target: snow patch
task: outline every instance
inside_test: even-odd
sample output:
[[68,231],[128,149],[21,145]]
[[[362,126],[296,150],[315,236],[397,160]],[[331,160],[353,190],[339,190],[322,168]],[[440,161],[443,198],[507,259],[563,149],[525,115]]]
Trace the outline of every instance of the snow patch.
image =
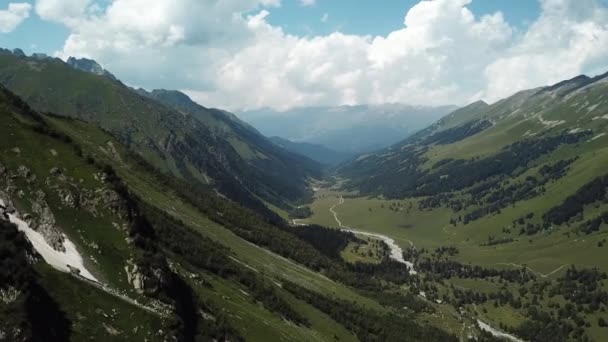
[[597,104],[593,105],[588,108],[587,109],[588,112],[591,112],[595,110],[600,104]]
[[583,131],[583,129],[579,128],[576,128],[572,129],[567,133],[571,134],[575,134]]
[[[80,270],[80,275],[92,281],[100,282],[85,268],[82,256],[78,252],[75,245],[64,235],[65,240],[64,242],[65,252],[58,252],[49,245],[41,234],[29,227],[27,223],[12,214],[9,214],[9,218],[10,222],[16,225],[20,231],[24,232],[29,241],[31,242],[35,249],[43,258],[48,264],[57,269],[64,272],[71,272],[70,267],[76,268]],[[4,202],[1,203],[4,207]]]
[[542,116],[539,115],[538,120],[539,118],[540,123],[544,125],[546,129],[550,129],[555,127],[566,123],[566,121],[562,120],[551,121],[549,120],[544,120]]
[[600,134],[599,134],[592,138],[590,141],[594,141],[600,138],[601,138],[606,135],[606,133],[602,133]]

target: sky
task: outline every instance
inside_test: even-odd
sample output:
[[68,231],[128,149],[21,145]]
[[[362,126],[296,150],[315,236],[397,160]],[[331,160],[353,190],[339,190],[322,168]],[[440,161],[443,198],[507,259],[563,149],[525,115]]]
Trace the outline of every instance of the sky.
[[42,52],[65,59],[70,56],[92,58],[129,85],[148,89],[161,88],[182,90],[203,105],[237,111],[270,107],[281,111],[294,107],[394,103],[421,105],[463,105],[480,99],[493,102],[522,90],[550,84],[585,73],[592,75],[608,71],[608,0],[238,0],[0,0],[0,47],[21,48],[27,53]]

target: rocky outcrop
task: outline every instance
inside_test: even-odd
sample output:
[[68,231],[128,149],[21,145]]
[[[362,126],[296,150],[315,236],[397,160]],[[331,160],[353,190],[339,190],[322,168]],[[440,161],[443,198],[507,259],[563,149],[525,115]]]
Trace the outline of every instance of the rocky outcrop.
[[112,80],[116,80],[115,76],[106,70],[101,67],[101,65],[94,60],[84,58],[78,59],[73,57],[69,57],[66,63],[75,69],[96,75],[106,77]]
[[25,179],[27,183],[31,183],[31,182],[35,181],[36,177],[31,171],[30,169],[23,165],[22,165],[18,167],[17,172],[17,176],[22,178]]
[[17,300],[21,293],[20,291],[13,287],[9,286],[8,288],[0,288],[0,303],[5,305],[9,305]]
[[134,289],[141,293],[144,287],[144,275],[140,272],[138,267],[132,260],[128,260],[125,267],[125,271],[127,275],[127,279],[128,283],[132,285]]
[[31,228],[42,234],[48,244],[54,249],[61,252],[65,252],[65,248],[63,244],[65,240],[64,236],[60,231],[56,229],[56,219],[45,199],[46,195],[43,191],[38,190],[32,205],[32,210],[35,215],[29,216],[24,215],[23,218]]

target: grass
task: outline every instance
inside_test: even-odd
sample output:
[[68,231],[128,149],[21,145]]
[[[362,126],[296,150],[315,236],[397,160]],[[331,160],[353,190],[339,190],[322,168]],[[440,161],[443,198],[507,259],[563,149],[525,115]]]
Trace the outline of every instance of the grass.
[[38,264],[36,268],[39,274],[42,285],[48,290],[51,296],[60,306],[72,323],[72,341],[88,341],[94,336],[96,340],[117,341],[162,341],[161,337],[157,333],[163,326],[162,319],[157,316],[140,309],[81,281],[76,279],[69,275],[55,270],[44,264]]
[[346,248],[341,252],[341,257],[346,261],[351,263],[355,263],[359,262],[377,264],[381,262],[383,257],[381,254],[381,250],[374,246],[370,243],[366,243],[350,242]]
[[[385,308],[375,301],[359,294],[350,288],[296,263],[250,243],[235,235],[229,230],[211,221],[195,208],[181,200],[170,190],[163,187],[149,174],[128,163],[119,163],[115,156],[100,151],[98,146],[104,146],[112,139],[104,133],[79,122],[52,118],[51,121],[64,131],[68,131],[78,141],[83,143],[87,150],[96,152],[96,158],[112,164],[120,176],[140,198],[175,217],[193,229],[231,249],[238,261],[271,281],[280,284],[284,279],[296,283],[318,293],[353,302],[378,311],[385,312]],[[255,341],[257,337],[274,336],[281,340],[294,335],[297,340],[332,340],[334,333],[343,340],[354,339],[342,327],[312,307],[295,299],[285,292],[281,292],[289,302],[293,303],[294,308],[310,320],[313,325],[313,330],[296,327],[265,310],[261,310],[257,304],[249,302],[239,287],[221,280],[213,279],[213,291],[202,287],[196,287],[203,297],[213,299],[218,306],[224,308],[238,328]],[[119,154],[123,154],[123,160],[125,151],[117,148]],[[235,298],[225,302],[224,297]]]

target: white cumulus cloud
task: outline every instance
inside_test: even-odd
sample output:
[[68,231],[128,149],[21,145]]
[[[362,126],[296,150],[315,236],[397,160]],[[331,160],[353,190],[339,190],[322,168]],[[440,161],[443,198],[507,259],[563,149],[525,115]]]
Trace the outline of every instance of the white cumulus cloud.
[[28,18],[31,10],[31,5],[28,3],[9,3],[7,10],[0,10],[0,32],[5,33],[11,32],[20,24],[26,19]]
[[[64,22],[72,32],[58,55],[64,58],[71,55],[94,58],[126,82],[137,86],[173,88],[185,90],[204,105],[233,109],[251,109],[268,106],[280,109],[298,106],[400,102],[412,104],[462,104],[479,99],[496,100],[523,89],[543,85],[585,72],[600,71],[608,66],[608,19],[605,7],[596,0],[541,0],[542,14],[524,31],[510,25],[500,12],[478,17],[467,8],[473,0],[422,0],[405,13],[403,23],[395,23],[396,30],[384,36],[362,36],[337,32],[326,35],[296,36],[270,24],[267,19],[281,0],[233,0],[211,1],[189,0],[113,0],[104,9],[90,10],[91,3],[84,0],[38,0],[36,9],[50,20]],[[75,6],[70,9],[59,10],[68,1]],[[72,13],[62,19],[58,13]],[[43,3],[60,6],[39,7]]]

